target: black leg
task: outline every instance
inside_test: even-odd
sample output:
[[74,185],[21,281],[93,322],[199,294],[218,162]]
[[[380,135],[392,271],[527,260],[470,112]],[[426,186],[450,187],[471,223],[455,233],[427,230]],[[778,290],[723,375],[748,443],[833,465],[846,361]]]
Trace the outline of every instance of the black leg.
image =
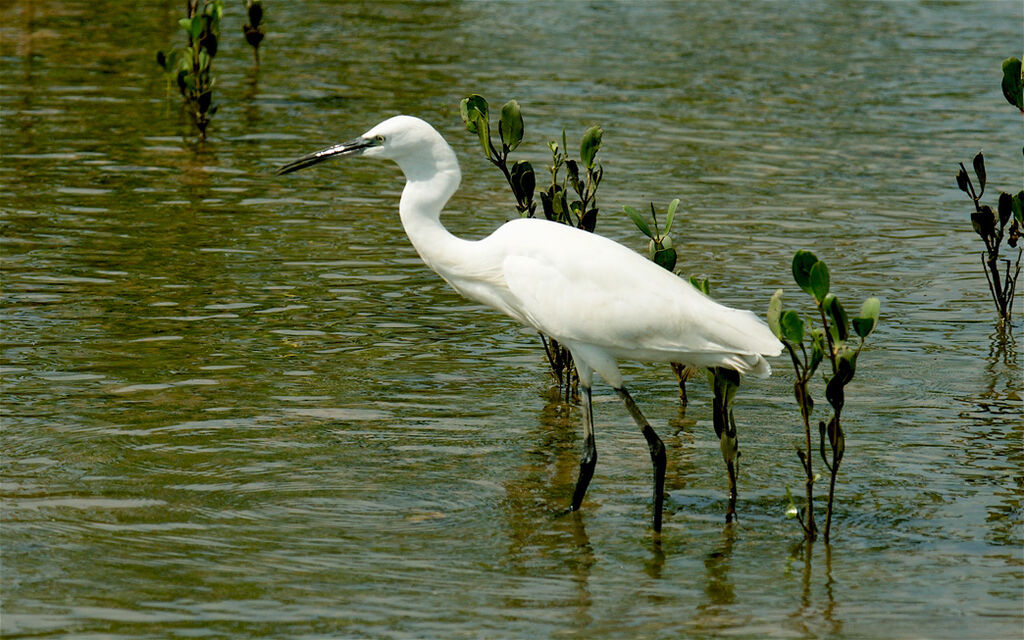
[[653,529],[657,532],[661,531],[664,494],[664,484],[667,462],[664,444],[642,414],[625,387],[616,390],[631,415],[646,439],[649,447],[653,468]]
[[714,375],[713,422],[716,433],[720,439],[720,447],[727,469],[729,484],[729,497],[726,515],[726,523],[731,523],[736,517],[737,487],[737,471],[739,454],[737,429],[732,409],[734,398],[740,382],[739,374],[731,369],[717,368],[712,370]]
[[580,472],[573,496],[570,510],[575,511],[579,509],[593,475],[597,460],[597,454],[594,431],[591,392],[591,388],[580,385],[583,398],[583,412],[585,443],[585,448],[580,464]]

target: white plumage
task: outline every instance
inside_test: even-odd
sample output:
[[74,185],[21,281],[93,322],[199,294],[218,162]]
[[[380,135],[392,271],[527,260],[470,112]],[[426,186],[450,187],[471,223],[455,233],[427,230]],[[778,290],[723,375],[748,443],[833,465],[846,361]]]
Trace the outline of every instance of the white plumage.
[[655,529],[660,528],[661,506],[656,449],[661,449],[661,478],[664,474],[664,448],[625,390],[617,361],[624,359],[692,364],[704,367],[726,367],[741,373],[768,375],[771,369],[764,356],[779,356],[783,347],[766,325],[751,312],[732,309],[715,302],[683,280],[631,250],[604,237],[572,227],[540,219],[515,219],[479,241],[462,240],[449,233],[439,221],[442,208],[458,187],[461,175],[455,153],[428,123],[410,116],[396,116],[383,122],[355,140],[305,156],[281,168],[278,173],[288,173],[336,156],[360,154],[392,159],[400,166],[407,180],[399,206],[401,220],[408,237],[425,263],[462,295],[496,309],[568,346],[577,366],[585,403],[583,416],[588,443],[572,508],[578,508],[596,463],[591,414],[590,390],[594,370],[620,393],[647,438],[655,465]]

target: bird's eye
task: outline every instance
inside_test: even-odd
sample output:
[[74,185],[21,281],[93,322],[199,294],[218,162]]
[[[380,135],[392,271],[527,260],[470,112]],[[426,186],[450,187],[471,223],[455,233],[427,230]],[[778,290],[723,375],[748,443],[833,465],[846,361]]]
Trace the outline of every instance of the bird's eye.
[[383,144],[385,140],[384,136],[382,135],[378,135],[374,138],[378,144]]

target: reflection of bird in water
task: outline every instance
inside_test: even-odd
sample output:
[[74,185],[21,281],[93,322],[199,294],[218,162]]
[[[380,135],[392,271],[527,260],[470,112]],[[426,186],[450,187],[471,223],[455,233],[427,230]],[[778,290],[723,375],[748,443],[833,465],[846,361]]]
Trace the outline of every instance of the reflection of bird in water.
[[290,173],[334,157],[361,155],[391,159],[399,165],[407,180],[399,206],[401,222],[411,242],[425,263],[464,296],[492,307],[560,342],[570,350],[580,377],[586,447],[570,508],[579,509],[597,462],[593,423],[591,388],[595,371],[614,388],[647,440],[654,469],[654,529],[660,531],[666,462],[664,446],[627,391],[617,363],[618,359],[683,363],[761,375],[771,373],[764,356],[780,355],[783,346],[752,312],[732,309],[716,303],[689,284],[628,248],[601,236],[547,220],[528,218],[512,219],[478,242],[456,238],[440,223],[440,211],[459,186],[461,175],[456,156],[444,139],[427,123],[411,116],[397,116],[384,121],[356,139],[304,156],[278,169],[278,174]]

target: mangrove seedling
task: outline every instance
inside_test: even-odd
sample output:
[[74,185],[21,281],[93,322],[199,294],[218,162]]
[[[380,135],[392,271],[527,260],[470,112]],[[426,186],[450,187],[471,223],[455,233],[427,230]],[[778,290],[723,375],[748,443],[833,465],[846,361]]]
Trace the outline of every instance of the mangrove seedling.
[[185,107],[197,129],[201,139],[205,139],[210,120],[217,110],[217,106],[212,101],[212,92],[215,81],[211,69],[213,59],[217,54],[223,5],[223,0],[204,0],[201,9],[199,0],[188,0],[186,4],[186,16],[179,20],[179,24],[188,36],[188,45],[182,49],[173,49],[169,53],[157,52],[156,61],[169,76],[173,76],[184,100]]
[[649,257],[657,264],[670,271],[674,270],[677,260],[677,256],[670,234],[675,212],[680,201],[677,197],[669,203],[665,217],[664,229],[659,229],[654,204],[650,203],[651,216],[653,223],[653,230],[639,212],[632,207],[624,206],[623,209],[641,232],[649,238]]
[[858,358],[867,338],[878,325],[880,313],[880,301],[874,297],[867,298],[862,304],[859,315],[851,319],[840,301],[830,290],[829,268],[810,251],[797,251],[793,258],[792,273],[796,284],[813,298],[821,327],[814,327],[810,319],[805,320],[799,312],[791,309],[783,310],[782,289],[777,290],[770,300],[767,316],[769,327],[782,342],[790,356],[795,374],[794,395],[800,410],[804,432],[804,448],[797,447],[797,454],[805,474],[806,501],[803,510],[791,509],[797,516],[806,538],[813,542],[819,533],[814,516],[814,483],[818,477],[813,468],[813,440],[811,423],[814,406],[810,385],[820,364],[827,359],[832,373],[825,375],[825,397],[831,407],[831,418],[818,421],[819,454],[830,474],[823,541],[828,544],[833,513],[836,480],[845,451],[845,435],[841,425],[842,412],[845,402],[845,388],[854,377]]
[[[991,296],[1002,324],[1009,330],[1017,281],[1021,267],[1022,247],[1017,246],[1024,232],[1024,189],[1015,195],[1004,192],[1000,193],[996,210],[981,202],[986,186],[986,173],[984,155],[980,152],[973,158],[973,166],[978,185],[977,189],[962,162],[956,178],[958,187],[971,198],[975,209],[971,216],[973,229],[983,240],[984,250],[981,254],[981,260]],[[1018,249],[1015,260],[1001,258],[1002,244],[1005,237],[1010,249]]]

